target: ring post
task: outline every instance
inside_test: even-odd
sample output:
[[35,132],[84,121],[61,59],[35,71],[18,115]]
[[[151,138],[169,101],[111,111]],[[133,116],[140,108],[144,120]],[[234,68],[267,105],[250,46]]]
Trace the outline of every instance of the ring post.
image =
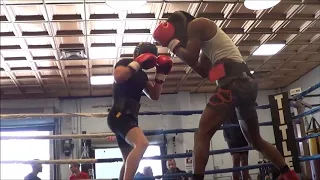
[[[290,105],[293,110],[295,116],[301,114],[303,114],[307,108],[312,108],[312,106],[302,100],[298,100],[294,101],[294,100],[290,102]],[[296,141],[297,140],[301,137],[306,137],[307,135],[306,129],[307,117],[300,117],[302,118],[298,118],[299,122],[300,123],[295,122],[296,124],[294,127],[297,139],[296,137]],[[310,163],[309,161],[304,161],[306,162],[300,162],[301,168],[301,172],[304,176],[304,178],[308,179],[312,179],[311,177],[312,175]],[[310,156],[308,141],[299,141],[298,144],[299,150],[298,148],[300,155],[298,156]],[[290,94],[291,96],[296,94]],[[291,93],[291,89],[290,92]]]
[[[309,141],[309,145],[310,153],[311,156],[320,154],[320,137],[314,137],[316,138],[311,138],[307,141]],[[315,180],[320,180],[320,160],[311,160],[312,178]],[[309,135],[312,134],[320,132],[320,126],[316,119],[313,116],[308,127],[308,131],[307,132]]]
[[295,137],[290,110],[288,94],[287,91],[283,93],[274,95],[269,95],[269,100],[272,120],[276,144],[277,148],[284,157],[286,162],[291,169],[293,168],[297,173],[301,173],[301,168],[300,166],[298,150],[296,142]]

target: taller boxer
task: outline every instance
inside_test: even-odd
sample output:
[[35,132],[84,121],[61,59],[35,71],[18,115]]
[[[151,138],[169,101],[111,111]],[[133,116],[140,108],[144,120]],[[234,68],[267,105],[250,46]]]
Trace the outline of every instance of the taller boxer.
[[[172,67],[172,61],[170,57],[162,55],[158,56],[158,51],[156,45],[149,43],[140,43],[135,49],[133,59],[123,59],[116,63],[114,71],[114,76],[115,82],[113,85],[113,105],[108,115],[108,124],[111,130],[115,133],[117,141],[123,157],[123,165],[120,172],[119,179],[124,180],[133,179],[144,153],[148,146],[148,141],[143,132],[138,126],[138,115],[140,107],[140,100],[143,91],[151,100],[158,100],[162,90],[162,86],[165,79]],[[148,80],[148,76],[144,71],[152,68],[156,66],[155,84]]]
[[226,33],[225,33],[211,20],[204,18],[196,18],[188,13],[181,11],[177,11],[172,14],[166,22],[162,22],[155,30],[153,34],[154,39],[159,42],[162,46],[167,47],[183,61],[188,65],[203,78],[207,78],[211,81],[217,81],[217,87],[204,110],[199,123],[199,128],[195,134],[194,155],[194,180],[203,179],[205,169],[208,159],[211,138],[223,123],[226,120],[230,118],[232,109],[236,108],[238,119],[247,141],[252,146],[276,165],[280,170],[282,174],[282,178],[286,180],[296,180],[298,178],[295,172],[290,170],[280,152],[271,144],[267,142],[260,136],[257,112],[255,103],[257,96],[258,86],[243,59],[241,54],[236,46]]

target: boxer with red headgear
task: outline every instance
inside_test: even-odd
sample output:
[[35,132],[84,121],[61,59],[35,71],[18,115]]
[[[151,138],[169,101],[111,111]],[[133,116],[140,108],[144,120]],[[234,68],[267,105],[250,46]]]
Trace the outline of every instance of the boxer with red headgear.
[[282,178],[286,180],[296,180],[298,178],[295,172],[290,170],[280,152],[271,144],[262,139],[260,134],[255,102],[257,97],[258,85],[242,57],[237,47],[225,32],[224,32],[211,20],[204,18],[196,18],[188,13],[181,11],[177,11],[172,14],[166,22],[162,22],[155,30],[153,34],[154,39],[159,42],[162,46],[167,47],[183,61],[202,77],[216,82],[218,86],[203,112],[200,121],[198,130],[195,134],[194,157],[194,179],[203,179],[205,169],[208,159],[211,138],[220,127],[226,119],[230,119],[233,108],[236,108],[238,119],[246,139],[255,149],[259,151],[279,168],[282,174]]
[[[161,55],[158,55],[157,47],[153,44],[149,43],[140,43],[135,49],[133,58],[123,59],[116,63],[114,73],[115,82],[113,86],[113,104],[108,116],[108,124],[110,129],[115,133],[117,141],[123,157],[123,165],[120,172],[119,179],[133,179],[142,157],[148,146],[148,141],[143,132],[138,126],[138,115],[140,107],[140,102],[142,91],[152,100],[158,100],[162,90],[162,85],[166,77],[171,70],[172,65],[172,61],[170,57]],[[149,82],[147,74],[142,70],[147,70],[152,68],[156,67],[155,83]]]

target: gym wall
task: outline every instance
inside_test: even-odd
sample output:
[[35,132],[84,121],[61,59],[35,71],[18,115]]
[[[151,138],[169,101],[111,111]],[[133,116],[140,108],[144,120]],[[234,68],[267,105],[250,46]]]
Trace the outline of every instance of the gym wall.
[[[111,98],[86,98],[82,99],[49,99],[27,100],[5,100],[1,101],[1,109],[11,109],[16,113],[22,113],[19,109],[28,108],[42,109],[44,113],[52,113],[55,109],[59,112],[74,113],[101,113],[106,112],[107,108],[111,106]],[[210,98],[211,94],[191,94],[188,92],[180,92],[177,94],[162,95],[158,101],[152,101],[143,96],[141,111],[168,111],[191,110],[202,110],[205,106],[208,99]],[[182,116],[143,116],[139,117],[139,123],[141,128],[146,130],[161,129],[170,129],[193,128],[197,127],[199,121],[200,115]],[[61,128],[62,134],[80,133],[85,130],[88,133],[92,133],[111,132],[107,126],[106,118],[96,118],[79,117],[75,118],[63,119]],[[168,143],[168,154],[177,153],[183,153],[187,150],[192,150],[193,146],[193,133],[185,133],[176,135],[167,135]],[[288,90],[297,87],[307,88],[319,81],[320,73],[320,66],[284,90]],[[230,154],[222,154],[224,155],[211,156],[206,169],[218,169],[232,167],[232,163]],[[218,131],[212,139],[212,150],[228,148],[223,138],[222,131]],[[259,105],[268,104],[268,95],[279,92],[275,90],[269,90],[267,91],[259,91],[257,102]],[[273,127],[260,127],[261,133],[264,138],[271,143],[274,143]],[[271,121],[271,117],[270,110],[258,110],[259,122]],[[259,160],[259,154],[255,151],[250,151],[249,160],[249,164],[256,164]],[[68,165],[61,165],[61,179],[68,179],[70,175]],[[80,149],[76,147],[71,158],[80,158]],[[181,169],[185,169],[184,159],[177,159],[177,164]],[[228,179],[229,174],[221,174],[219,179]],[[176,146],[174,147],[172,142],[173,136],[176,136],[175,141]],[[313,103],[319,103],[320,99],[316,97]],[[252,173],[258,172],[256,171],[249,171]]]
[[[301,87],[303,91],[304,90],[319,82],[320,80],[320,66],[316,67],[316,68],[309,72],[304,76],[299,79],[287,87],[286,86],[285,91],[289,91],[291,89]],[[316,96],[318,97],[314,97],[304,98],[304,101],[310,104],[320,104],[320,96]],[[315,113],[313,116],[316,118],[319,123],[320,123],[320,113]],[[316,94],[320,94],[320,88],[317,89],[308,95]]]

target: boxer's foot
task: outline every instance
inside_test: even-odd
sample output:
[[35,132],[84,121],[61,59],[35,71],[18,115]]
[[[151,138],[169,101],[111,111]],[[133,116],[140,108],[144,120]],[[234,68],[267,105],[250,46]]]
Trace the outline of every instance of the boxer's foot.
[[291,170],[292,171],[289,171],[280,175],[278,179],[279,180],[300,180],[300,179],[297,175],[295,171]]

